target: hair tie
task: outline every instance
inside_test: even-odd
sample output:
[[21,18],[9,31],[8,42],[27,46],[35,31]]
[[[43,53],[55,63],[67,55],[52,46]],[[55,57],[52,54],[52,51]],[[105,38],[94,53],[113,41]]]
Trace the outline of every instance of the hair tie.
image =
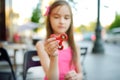
[[44,16],[48,16],[50,10],[50,6],[48,6],[46,7],[46,11],[44,15]]

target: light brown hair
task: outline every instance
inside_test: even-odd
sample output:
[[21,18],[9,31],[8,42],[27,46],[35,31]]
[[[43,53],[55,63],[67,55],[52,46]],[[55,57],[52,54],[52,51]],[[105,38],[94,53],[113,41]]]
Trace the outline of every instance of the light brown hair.
[[49,38],[52,33],[53,35],[53,32],[50,21],[50,15],[53,9],[57,7],[57,6],[61,6],[65,5],[68,6],[69,9],[71,14],[71,23],[69,28],[66,33],[68,36],[68,43],[71,48],[73,52],[73,56],[72,61],[75,61],[76,60],[77,52],[74,39],[73,34],[73,18],[72,11],[69,4],[64,0],[58,0],[54,2],[50,7],[49,13],[48,13],[46,21],[47,25],[46,23],[46,28],[47,32],[46,30],[47,33],[46,38]]

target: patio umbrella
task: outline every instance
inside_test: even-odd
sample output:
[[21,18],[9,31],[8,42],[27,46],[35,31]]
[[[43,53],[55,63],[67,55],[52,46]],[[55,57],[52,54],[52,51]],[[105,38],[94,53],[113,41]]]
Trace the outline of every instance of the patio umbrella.
[[27,22],[29,23],[26,23],[22,25],[18,26],[18,32],[24,31],[27,30],[32,30],[40,26],[39,25],[38,23],[31,22]]

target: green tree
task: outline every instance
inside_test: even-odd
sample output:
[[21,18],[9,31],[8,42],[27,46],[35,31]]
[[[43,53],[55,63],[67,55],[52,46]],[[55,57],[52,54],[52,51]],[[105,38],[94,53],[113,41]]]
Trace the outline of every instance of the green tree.
[[[36,23],[40,23],[39,22],[41,16],[40,3],[38,3],[36,7],[33,11],[31,18],[31,21]],[[36,32],[38,29],[39,28],[35,28],[34,31]]]
[[114,28],[120,27],[120,15],[116,13],[115,19],[109,28],[110,30]]
[[93,22],[93,21],[89,23],[89,27],[87,27],[87,30],[91,32],[94,32],[96,27],[96,22]]
[[81,25],[79,28],[79,30],[83,33],[87,32],[87,27],[85,25]]
[[79,27],[75,28],[75,32],[82,33],[86,32],[86,26],[84,25],[80,25]]

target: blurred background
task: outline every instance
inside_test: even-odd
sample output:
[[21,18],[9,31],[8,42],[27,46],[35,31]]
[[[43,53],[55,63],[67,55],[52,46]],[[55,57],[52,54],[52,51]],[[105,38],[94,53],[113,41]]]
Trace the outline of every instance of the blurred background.
[[[82,47],[88,47],[88,52],[87,50],[88,55],[86,58],[85,62],[85,66],[87,74],[87,80],[120,80],[120,67],[119,69],[120,64],[119,60],[120,56],[120,9],[120,0],[66,0],[70,5],[72,9],[73,13],[74,25],[74,33],[75,41]],[[0,0],[0,43],[2,43],[4,47],[8,50],[9,55],[13,55],[15,48],[10,49],[12,48],[5,46],[10,43],[17,44],[23,44],[26,46],[19,49],[18,48],[16,53],[19,53],[15,56],[17,57],[21,57],[22,58],[17,58],[16,63],[18,65],[23,63],[23,58],[24,54],[18,54],[24,52],[20,49],[30,50],[35,49],[34,46],[36,42],[40,40],[45,39],[46,36],[45,23],[46,16],[44,16],[45,13],[47,8],[51,3],[55,1],[56,0]],[[42,73],[37,73],[43,75]],[[21,77],[20,79],[17,80],[21,80]],[[35,76],[35,75],[36,74],[32,75]]]
[[[29,38],[44,38],[46,34],[45,29],[45,16],[44,16],[46,9],[46,7],[54,1],[55,0],[22,0],[18,1],[14,0],[3,0],[5,1],[1,1],[1,15],[0,20],[1,18],[1,23],[2,25],[4,21],[4,26],[1,26],[1,30],[3,33],[0,37],[1,42],[3,40],[12,42],[15,41],[15,35],[19,35],[20,39],[19,42],[24,42],[26,41],[22,39]],[[97,20],[98,14],[98,10],[97,12],[98,7],[97,0],[67,0],[70,4],[72,8],[73,12],[74,24],[74,30],[76,38],[74,39],[79,40],[90,40],[94,41],[95,39],[95,32]],[[100,11],[100,24],[102,28],[102,38],[106,41],[107,36],[106,33],[108,31],[112,29],[112,28],[116,28],[120,27],[120,22],[119,24],[120,19],[119,0],[100,0],[100,2],[101,2],[99,7]],[[33,22],[33,24],[30,28],[30,22]],[[4,4],[6,5],[2,5],[2,2],[6,3]],[[4,13],[4,16],[2,16],[3,15],[2,13]],[[3,20],[2,18],[3,18],[5,19]],[[39,35],[42,34],[44,35]],[[78,36],[80,37],[77,37]],[[3,31],[2,30],[3,29]]]

